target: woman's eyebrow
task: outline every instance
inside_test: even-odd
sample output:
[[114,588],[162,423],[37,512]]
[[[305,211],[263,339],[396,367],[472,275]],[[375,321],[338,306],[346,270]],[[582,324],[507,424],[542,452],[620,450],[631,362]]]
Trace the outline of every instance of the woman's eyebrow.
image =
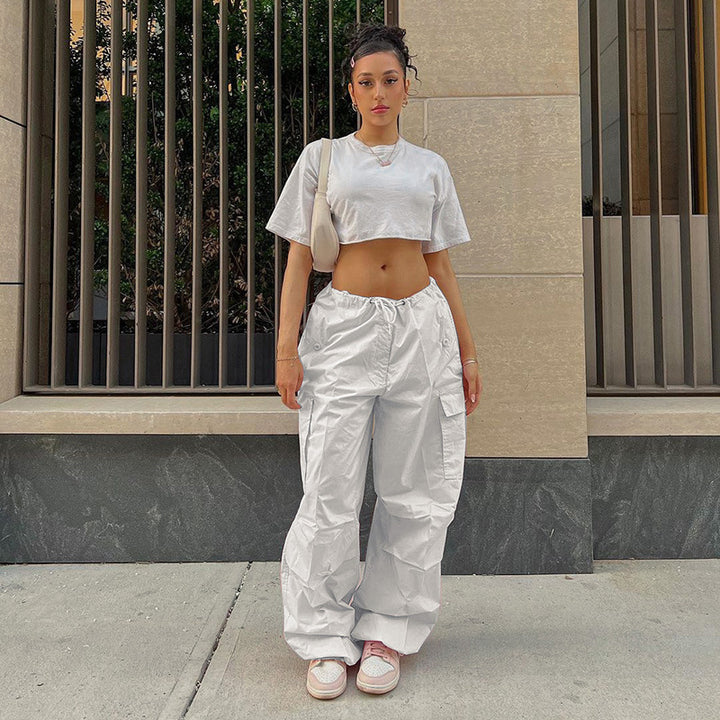
[[[382,74],[384,75],[390,73],[395,73],[399,72],[395,69],[391,69],[384,71]],[[365,76],[363,75],[368,75],[372,76],[372,73],[371,73],[367,71],[360,73],[358,77]]]

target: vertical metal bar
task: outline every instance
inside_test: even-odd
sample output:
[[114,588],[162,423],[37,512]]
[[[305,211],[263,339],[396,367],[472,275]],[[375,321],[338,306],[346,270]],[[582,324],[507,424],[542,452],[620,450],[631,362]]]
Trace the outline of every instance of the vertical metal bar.
[[[361,0],[356,0],[356,22],[359,23],[361,22]],[[356,111],[356,130],[360,130],[362,118],[360,113]]]
[[693,92],[695,132],[694,140],[695,160],[695,202],[694,213],[707,215],[707,173],[705,147],[706,141],[704,85],[704,79],[702,0],[692,0],[692,20],[690,24],[690,34],[692,39],[693,65]]
[[691,162],[691,111],[689,50],[688,4],[687,0],[676,0],[674,21],[675,31],[676,83],[678,162],[678,189],[681,268],[683,339],[684,384],[696,388],[697,380],[693,303],[691,214],[692,173]]
[[713,384],[720,384],[720,225],[719,219],[720,165],[718,155],[718,92],[717,29],[716,4],[715,0],[703,0],[703,17],[704,73],[706,137],[708,200],[708,231],[711,317]]
[[220,185],[219,232],[220,254],[219,312],[218,383],[221,388],[227,386],[227,370],[228,356],[227,347],[228,335],[227,331],[228,317],[228,278],[229,274],[228,261],[229,252],[228,243],[229,224],[228,213],[229,202],[228,141],[228,0],[219,0],[219,121]]
[[24,335],[23,342],[24,388],[38,383],[39,303],[39,240],[41,229],[40,215],[41,195],[41,127],[42,71],[43,3],[38,0],[31,0],[29,8],[28,52],[27,133],[26,166],[27,170],[24,293]]
[[663,255],[661,243],[661,232],[660,217],[662,213],[662,193],[660,155],[661,151],[659,92],[658,31],[656,0],[645,0],[647,82],[649,174],[652,283],[654,358],[654,370],[655,384],[666,389],[667,385],[664,339],[664,321],[662,287],[663,271]]
[[175,165],[175,79],[176,11],[175,0],[166,0],[165,9],[165,101],[164,146],[165,153],[164,201],[165,209],[164,265],[163,332],[163,362],[162,385],[165,388],[174,384],[173,374],[175,267]]
[[399,24],[399,5],[398,0],[387,0],[385,4],[385,23],[389,25],[395,25]]
[[590,54],[592,149],[593,189],[593,240],[596,350],[596,385],[604,388],[606,384],[606,367],[604,339],[606,335],[606,315],[604,311],[604,294],[602,264],[602,189],[603,185],[602,172],[602,128],[600,82],[599,24],[597,0],[590,0],[589,8],[590,16]]
[[303,0],[302,9],[302,54],[303,76],[303,146],[309,142],[309,120],[309,68],[308,45],[308,0]]
[[634,306],[632,268],[632,204],[633,200],[632,183],[632,165],[630,95],[630,65],[628,56],[630,31],[627,0],[618,0],[619,94],[619,111],[621,183],[622,241],[623,271],[624,352],[625,362],[625,382],[628,387],[637,387],[636,354],[636,338],[634,328]]
[[200,355],[202,288],[202,125],[202,0],[193,0],[193,28],[192,49],[193,57],[192,100],[193,128],[193,233],[192,256],[192,297],[191,320],[191,360],[190,387],[197,387],[200,383]]
[[253,385],[254,367],[255,293],[255,187],[255,103],[254,78],[254,0],[247,0],[246,64],[247,108],[247,275],[246,301],[247,305],[247,352],[246,381],[248,386]]
[[79,342],[79,355],[78,384],[80,388],[91,385],[92,376],[93,324],[93,286],[95,195],[95,135],[96,57],[96,27],[95,0],[84,0],[83,59],[82,142],[81,217],[80,299]]
[[147,264],[146,260],[147,244],[147,165],[148,153],[147,149],[148,95],[148,0],[138,0],[137,11],[137,63],[136,86],[136,206],[135,210],[136,226],[135,259],[135,309],[134,328],[135,334],[134,357],[134,383],[136,388],[146,385],[146,328],[147,306]]
[[122,77],[122,2],[115,0],[111,5],[110,126],[109,230],[108,249],[107,321],[106,370],[106,386],[110,388],[118,385],[119,361],[120,263],[121,237],[121,165],[122,121],[121,115]]
[[[70,62],[70,0],[60,0],[57,4],[56,37],[55,108],[55,149],[53,280],[50,385],[53,389],[65,384],[67,319],[67,256],[69,161],[69,84]],[[30,67],[30,73],[35,73],[37,69]]]
[[329,137],[334,138],[334,107],[335,103],[334,82],[334,36],[333,27],[334,23],[333,10],[333,0],[329,0],[328,5],[328,47],[329,69]]
[[[307,145],[309,141],[309,71],[308,36],[308,0],[303,0],[302,9],[302,54],[303,76],[303,145]],[[306,297],[302,315],[302,325],[304,327],[307,320],[308,308],[312,295],[312,282],[308,282],[308,286],[306,292]]]
[[[276,203],[282,188],[281,169],[282,154],[281,61],[281,31],[282,25],[281,0],[275,0],[274,7],[274,202]],[[274,361],[277,356],[277,342],[279,335],[282,273],[282,241],[278,235],[274,234],[274,336],[275,340],[274,353]]]

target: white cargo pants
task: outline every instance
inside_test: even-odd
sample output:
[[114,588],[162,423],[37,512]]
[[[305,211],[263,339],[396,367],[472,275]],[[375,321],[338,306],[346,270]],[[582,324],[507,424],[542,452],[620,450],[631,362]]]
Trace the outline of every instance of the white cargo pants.
[[[437,621],[441,603],[441,564],[448,526],[453,519],[462,483],[466,436],[466,421],[459,344],[449,304],[433,277],[425,288],[399,301],[381,296],[367,297],[335,289],[330,283],[315,297],[298,348],[305,375],[297,396],[303,497],[284,544],[281,561],[281,588],[284,610],[284,639],[301,658],[342,657],[351,665],[360,659],[364,640],[378,640],[406,655],[417,652]],[[363,576],[360,582],[359,513],[363,498],[371,436],[373,444],[373,477],[377,498],[369,537]]]

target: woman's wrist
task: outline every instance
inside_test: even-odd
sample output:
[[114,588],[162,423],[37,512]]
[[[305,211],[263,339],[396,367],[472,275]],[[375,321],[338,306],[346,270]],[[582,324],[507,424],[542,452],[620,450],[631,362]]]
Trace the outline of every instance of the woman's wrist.
[[276,345],[276,357],[282,358],[298,354],[297,353],[298,342],[278,342]]

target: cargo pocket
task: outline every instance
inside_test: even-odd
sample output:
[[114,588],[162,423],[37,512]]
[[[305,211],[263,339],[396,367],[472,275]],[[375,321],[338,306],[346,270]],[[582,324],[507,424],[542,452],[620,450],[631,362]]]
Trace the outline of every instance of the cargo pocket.
[[444,476],[446,481],[462,483],[466,442],[466,421],[464,395],[462,391],[458,392],[444,392],[439,395],[441,440],[442,444],[443,468]]

